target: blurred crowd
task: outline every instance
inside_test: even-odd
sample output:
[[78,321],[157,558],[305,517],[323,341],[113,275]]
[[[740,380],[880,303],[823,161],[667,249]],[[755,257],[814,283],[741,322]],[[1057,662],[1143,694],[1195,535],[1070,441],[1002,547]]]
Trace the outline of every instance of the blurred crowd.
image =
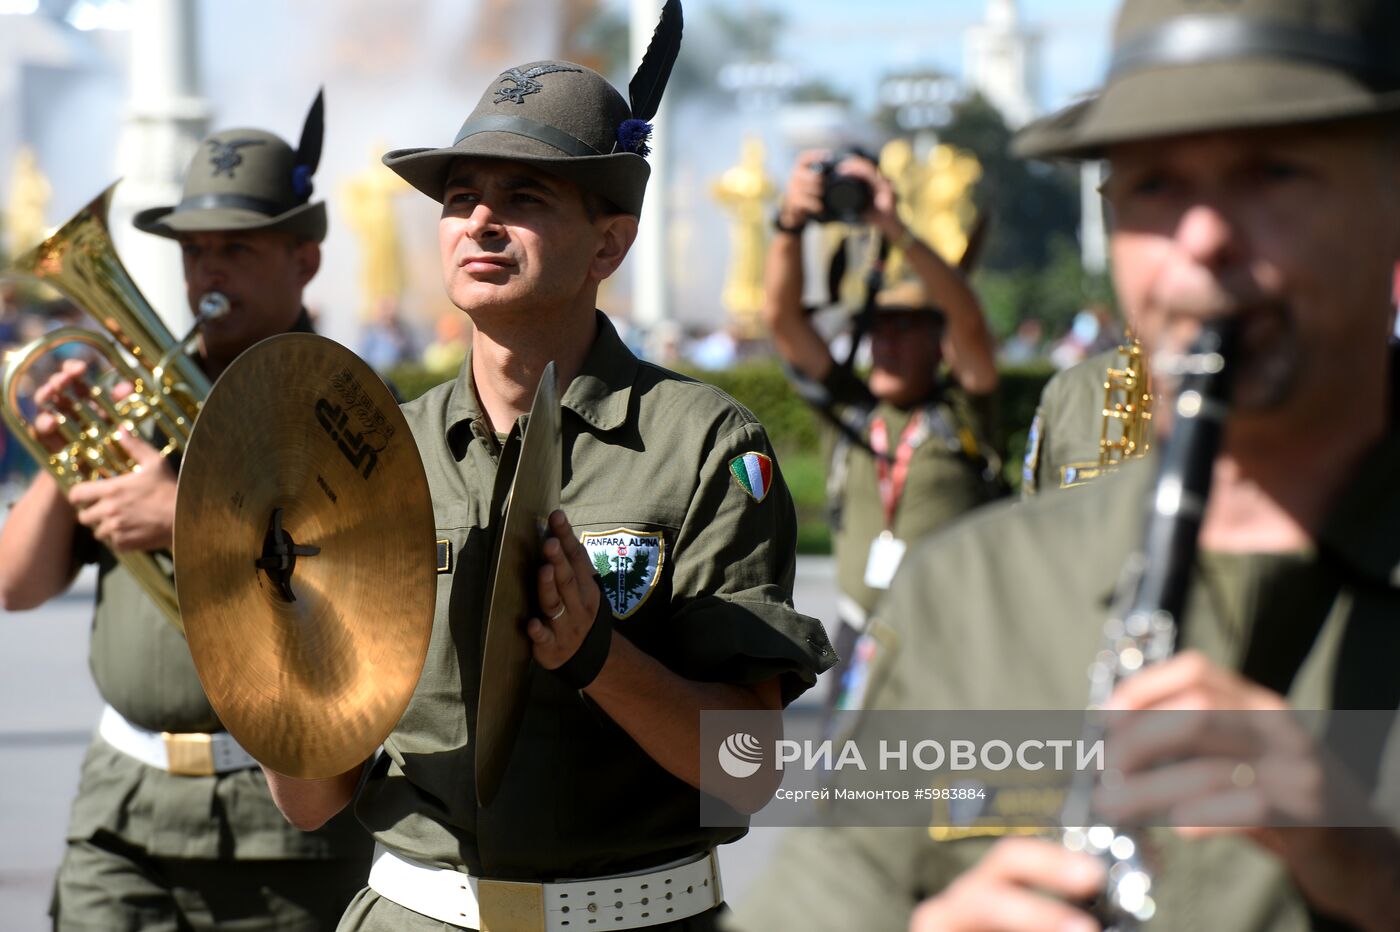
[[[406,317],[397,301],[386,299],[380,302],[373,318],[361,324],[355,348],[357,354],[382,374],[391,374],[397,367],[419,366],[435,374],[453,374],[462,363],[470,339],[471,322],[464,314],[449,312],[439,315],[429,328]],[[769,340],[748,338],[735,326],[712,328],[700,325],[683,325],[667,321],[646,329],[620,319],[613,321],[621,338],[636,355],[664,366],[716,372],[748,360],[772,357]]]
[[[464,358],[472,324],[464,314],[443,313],[429,327],[409,318],[396,300],[383,299],[360,329],[354,350],[377,370],[384,374],[404,366],[419,366],[433,373],[454,373]],[[645,329],[617,320],[620,335],[634,352],[661,365],[704,371],[719,371],[749,360],[772,358],[773,351],[768,339],[747,337],[735,326],[710,327],[666,322]],[[1041,320],[1028,316],[998,348],[998,360],[1005,366],[1052,366],[1059,371],[1123,342],[1123,326],[1105,305],[1086,305],[1063,334],[1050,334]],[[0,284],[0,354],[6,354],[59,327],[93,327],[90,319],[68,302],[57,298],[37,298],[12,282]],[[13,501],[37,467],[6,425],[0,425],[0,501]],[[72,345],[39,362],[30,377],[42,379],[64,359],[84,350]],[[30,391],[20,391],[21,404],[28,403]]]
[[1058,370],[1067,369],[1092,356],[1120,345],[1125,337],[1122,325],[1104,304],[1091,304],[1074,316],[1068,331],[1051,339],[1046,333],[1044,324],[1039,318],[1029,317],[1021,321],[1012,335],[1002,342],[998,350],[998,359],[1005,366],[1027,366],[1048,363]]

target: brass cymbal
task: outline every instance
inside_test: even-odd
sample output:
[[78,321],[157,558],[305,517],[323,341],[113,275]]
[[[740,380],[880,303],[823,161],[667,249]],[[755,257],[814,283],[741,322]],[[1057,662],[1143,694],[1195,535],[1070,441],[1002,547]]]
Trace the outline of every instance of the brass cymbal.
[[180,468],[174,536],[177,593],[193,659],[205,691],[225,727],[251,755],[277,772],[300,778],[325,778],[345,772],[370,756],[400,718],[420,677],[432,629],[436,588],[435,528],[428,484],[414,438],[391,392],[364,362],[336,342],[310,334],[288,334],[267,339],[241,355],[220,377],[202,408]]
[[535,395],[521,446],[498,544],[497,557],[490,583],[491,597],[482,662],[482,681],[478,700],[475,762],[477,802],[488,806],[499,790],[525,709],[532,648],[523,624],[537,612],[536,573],[543,559],[542,546],[548,530],[548,516],[559,507],[562,481],[561,413],[554,362],[547,364]]

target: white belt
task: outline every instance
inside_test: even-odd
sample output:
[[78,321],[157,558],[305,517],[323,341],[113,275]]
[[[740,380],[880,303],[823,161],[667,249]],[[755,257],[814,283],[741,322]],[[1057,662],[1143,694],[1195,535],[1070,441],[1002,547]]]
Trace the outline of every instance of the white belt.
[[257,761],[250,755],[226,732],[177,734],[168,732],[154,732],[132,724],[108,704],[103,710],[98,729],[99,735],[114,748],[152,767],[180,776],[208,776],[257,767]]
[[377,845],[367,884],[377,893],[407,909],[453,926],[485,932],[582,932],[605,929],[630,930],[688,918],[718,906],[723,900],[717,859],[713,850],[687,862],[624,876],[540,883],[491,880],[418,864]]

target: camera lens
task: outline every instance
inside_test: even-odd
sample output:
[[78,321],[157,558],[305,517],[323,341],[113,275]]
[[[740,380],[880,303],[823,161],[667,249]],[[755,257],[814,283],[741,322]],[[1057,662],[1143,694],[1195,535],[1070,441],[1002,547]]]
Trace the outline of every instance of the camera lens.
[[834,221],[848,223],[858,223],[863,215],[871,206],[873,199],[873,192],[869,184],[862,179],[843,175],[835,175],[828,178],[823,191],[823,201],[824,215]]

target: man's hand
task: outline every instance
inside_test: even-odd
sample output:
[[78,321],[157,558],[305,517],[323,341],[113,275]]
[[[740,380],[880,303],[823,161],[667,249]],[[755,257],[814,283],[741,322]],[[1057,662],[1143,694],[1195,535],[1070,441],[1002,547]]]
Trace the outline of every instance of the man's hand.
[[593,579],[593,567],[586,550],[575,536],[564,512],[557,510],[550,515],[549,524],[553,536],[546,540],[543,548],[546,561],[538,576],[538,603],[547,618],[531,618],[525,630],[533,643],[534,658],[545,669],[554,670],[566,663],[575,653],[593,626],[602,595]]
[[175,514],[176,478],[170,466],[155,448],[138,438],[120,432],[115,435],[119,444],[136,465],[136,471],[112,478],[83,482],[73,487],[68,496],[77,513],[78,521],[91,529],[97,539],[114,551],[145,551],[171,548]]
[[1326,778],[1310,738],[1287,716],[1288,706],[1281,696],[1207,660],[1202,654],[1191,650],[1150,668],[1120,684],[1105,707],[1114,711],[1180,713],[1118,718],[1110,723],[1110,765],[1124,774],[1122,784],[1101,788],[1094,797],[1097,809],[1114,821],[1137,821],[1166,814],[1174,825],[1259,825],[1282,821],[1317,822],[1324,817],[1325,801],[1319,794]]
[[[1111,764],[1123,772],[1122,784],[1096,792],[1095,808],[1110,821],[1142,819],[1166,813],[1177,826],[1181,835],[1194,838],[1239,833],[1279,855],[1303,893],[1315,907],[1366,928],[1382,927],[1383,914],[1393,908],[1376,902],[1376,891],[1393,890],[1400,871],[1400,843],[1389,830],[1326,828],[1330,819],[1353,825],[1366,823],[1338,812],[1339,805],[1366,807],[1365,795],[1341,769],[1322,758],[1312,739],[1287,713],[1289,707],[1284,698],[1191,650],[1146,670],[1121,684],[1107,703],[1108,709],[1125,711],[1176,710],[1203,712],[1133,721],[1110,731]],[[1302,823],[1301,827],[1269,827],[1291,822]]]
[[959,877],[941,894],[923,902],[911,917],[909,932],[1079,932],[1095,932],[1101,927],[1092,917],[1065,901],[1086,901],[1102,891],[1105,881],[1104,865],[1090,855],[1072,852],[1055,843],[1040,839],[1010,837],[1000,841],[970,870]]
[[771,240],[764,270],[765,294],[762,317],[780,356],[809,379],[819,381],[825,379],[834,363],[824,337],[816,331],[804,308],[804,262],[801,229],[822,210],[822,183],[820,173],[811,167],[829,154],[819,150],[808,150],[799,155],[790,174],[778,214],[778,223],[792,235],[774,235]]
[[[96,538],[114,551],[148,551],[171,547],[175,504],[176,479],[173,470],[153,446],[120,430],[112,435],[135,466],[135,471],[111,478],[82,482],[72,487],[67,495],[79,522],[92,530]],[[70,417],[91,389],[87,376],[87,366],[83,361],[69,360],[35,392],[34,401],[41,410],[33,419],[34,432],[40,443],[51,452],[57,452],[68,445],[59,430],[54,408]],[[112,400],[119,401],[132,391],[129,383],[121,383],[111,391]],[[100,412],[87,405],[96,417]]]
[[820,173],[811,166],[831,156],[829,152],[822,150],[806,150],[798,156],[791,173],[779,209],[779,220],[785,226],[792,228],[801,227],[822,213],[822,179]]
[[260,765],[275,804],[289,822],[302,831],[313,831],[320,828],[350,803],[364,768],[372,763],[372,757],[342,774],[330,778],[316,779],[299,779],[280,774],[264,765]]
[[[794,227],[803,225],[822,213],[823,176],[814,166],[830,158],[832,153],[822,150],[807,150],[800,154],[790,175],[779,210],[779,218],[784,226]],[[865,181],[872,190],[872,207],[862,216],[863,221],[877,229],[893,242],[904,235],[905,227],[897,212],[897,199],[892,185],[881,173],[876,164],[861,156],[849,156],[836,165],[836,173]]]
[[863,157],[853,156],[845,159],[837,165],[836,173],[865,181],[870,186],[872,193],[871,207],[861,216],[863,221],[881,232],[889,242],[894,243],[904,236],[906,228],[897,211],[897,200],[892,184],[879,170],[876,164]]
[[87,364],[78,360],[68,360],[63,363],[58,372],[48,378],[36,391],[33,399],[38,411],[31,422],[37,441],[50,453],[57,453],[66,446],[67,442],[58,429],[58,419],[53,409],[70,416],[75,406],[73,395],[83,396],[90,390],[86,377]]

